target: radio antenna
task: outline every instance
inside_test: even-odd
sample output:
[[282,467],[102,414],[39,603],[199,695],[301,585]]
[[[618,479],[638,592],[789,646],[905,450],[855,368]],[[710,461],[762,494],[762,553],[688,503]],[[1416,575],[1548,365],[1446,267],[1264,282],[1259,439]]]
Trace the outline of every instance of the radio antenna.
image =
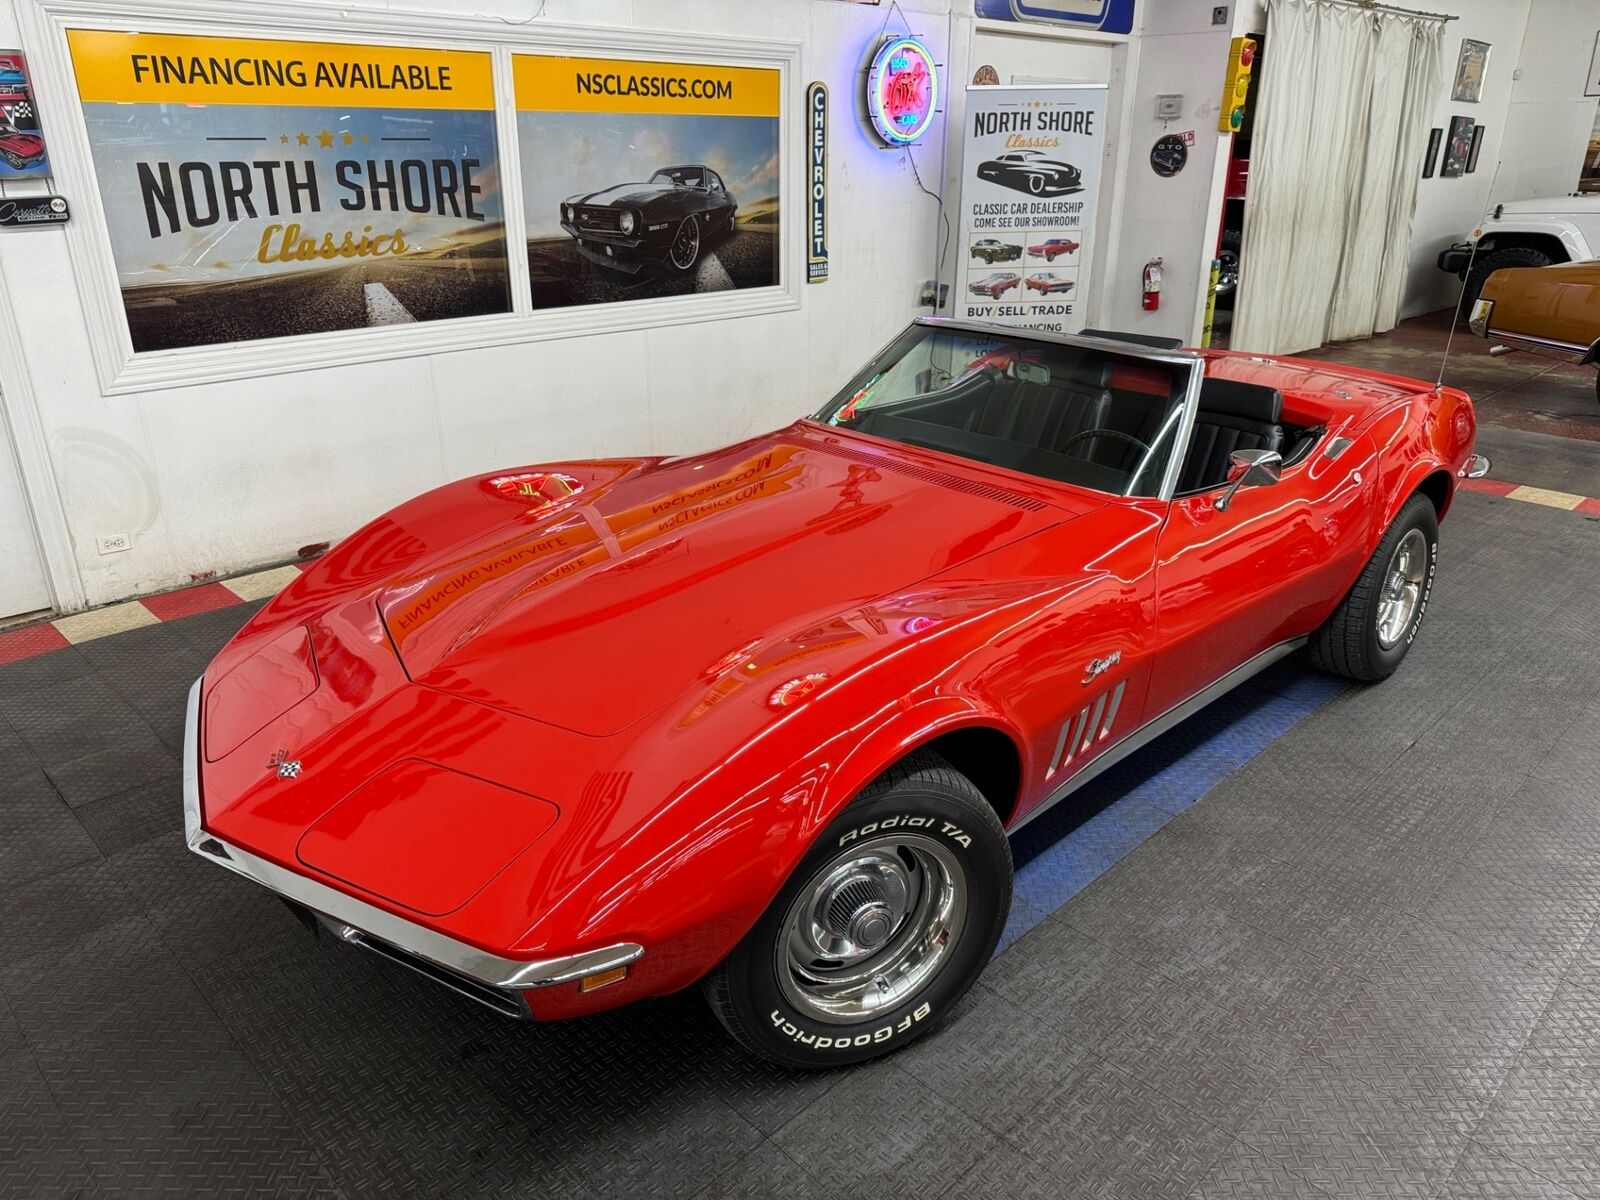
[[1503,160],[1497,160],[1488,195],[1488,201],[1476,227],[1478,236],[1474,236],[1460,291],[1457,296],[1450,328],[1433,391],[1436,395],[1441,390],[1454,338],[1461,316],[1462,302],[1471,279],[1483,227],[1494,204],[1495,187]]

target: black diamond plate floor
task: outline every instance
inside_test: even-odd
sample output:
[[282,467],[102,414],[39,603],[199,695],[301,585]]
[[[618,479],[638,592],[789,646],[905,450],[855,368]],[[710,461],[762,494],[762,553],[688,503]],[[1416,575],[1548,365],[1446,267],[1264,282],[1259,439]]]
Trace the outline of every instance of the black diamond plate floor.
[[1412,1197],[1447,1199],[1600,1196],[1600,587],[1595,587],[1600,521],[1526,503],[1465,494],[1445,526],[1440,576],[1426,626],[1400,676],[1377,688],[1341,691],[1007,950],[944,1031],[882,1064],[829,1075],[786,1075],[733,1051],[694,993],[574,1024],[519,1027],[385,963],[309,937],[270,895],[191,856],[182,846],[178,757],[184,688],[249,609],[214,612],[0,668],[0,1197],[597,1197],[601,1196]]

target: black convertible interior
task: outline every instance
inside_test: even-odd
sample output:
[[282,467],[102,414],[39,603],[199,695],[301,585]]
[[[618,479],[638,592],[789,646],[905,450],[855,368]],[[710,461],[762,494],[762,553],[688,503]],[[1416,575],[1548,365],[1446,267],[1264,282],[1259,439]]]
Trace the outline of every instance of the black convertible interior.
[[[994,350],[951,379],[928,370],[919,381],[919,393],[906,399],[844,407],[828,419],[869,434],[934,449],[1052,479],[1125,495],[1155,495],[1159,490],[1176,433],[1189,371],[1183,365],[1060,347],[1022,349],[997,343]],[[1202,383],[1195,426],[1179,474],[1177,494],[1205,491],[1227,483],[1233,451],[1248,449],[1279,450],[1288,464],[1309,453],[1318,433],[1282,424],[1282,395],[1273,388],[1208,377]]]

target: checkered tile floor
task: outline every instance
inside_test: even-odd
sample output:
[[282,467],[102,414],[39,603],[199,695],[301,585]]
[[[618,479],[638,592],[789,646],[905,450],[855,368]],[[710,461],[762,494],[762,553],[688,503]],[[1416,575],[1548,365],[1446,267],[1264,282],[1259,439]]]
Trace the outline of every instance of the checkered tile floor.
[[0,665],[68,646],[75,646],[127,631],[264,599],[276,594],[303,569],[304,564],[277,567],[216,582],[211,582],[0,631]]
[[[1469,493],[1446,523],[1439,580],[1425,629],[1401,674],[1381,686],[1320,693],[1255,757],[1226,756],[1244,727],[1317,679],[1303,666],[1200,717],[1109,775],[1089,799],[1032,825],[1019,857],[1083,874],[1029,883],[1038,910],[945,1029],[890,1060],[855,1071],[799,1076],[764,1067],[730,1048],[694,993],[562,1026],[514,1026],[401,970],[308,936],[269,895],[192,857],[181,844],[178,759],[185,688],[257,600],[144,624],[0,664],[0,1197],[762,1196],[1229,1197],[1595,1197],[1600,1191],[1600,596],[1593,583],[1600,522],[1576,512]],[[1166,821],[1107,856],[1102,819],[1130,796]],[[1171,789],[1197,777],[1210,789],[1185,807]]]

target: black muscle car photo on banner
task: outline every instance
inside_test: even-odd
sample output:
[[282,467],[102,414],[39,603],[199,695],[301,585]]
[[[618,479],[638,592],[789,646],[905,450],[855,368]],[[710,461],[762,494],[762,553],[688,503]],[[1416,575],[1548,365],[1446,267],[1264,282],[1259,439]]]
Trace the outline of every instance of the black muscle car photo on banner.
[[760,69],[521,56],[516,61],[519,144],[533,307],[541,309],[770,286],[780,282],[778,72]]

